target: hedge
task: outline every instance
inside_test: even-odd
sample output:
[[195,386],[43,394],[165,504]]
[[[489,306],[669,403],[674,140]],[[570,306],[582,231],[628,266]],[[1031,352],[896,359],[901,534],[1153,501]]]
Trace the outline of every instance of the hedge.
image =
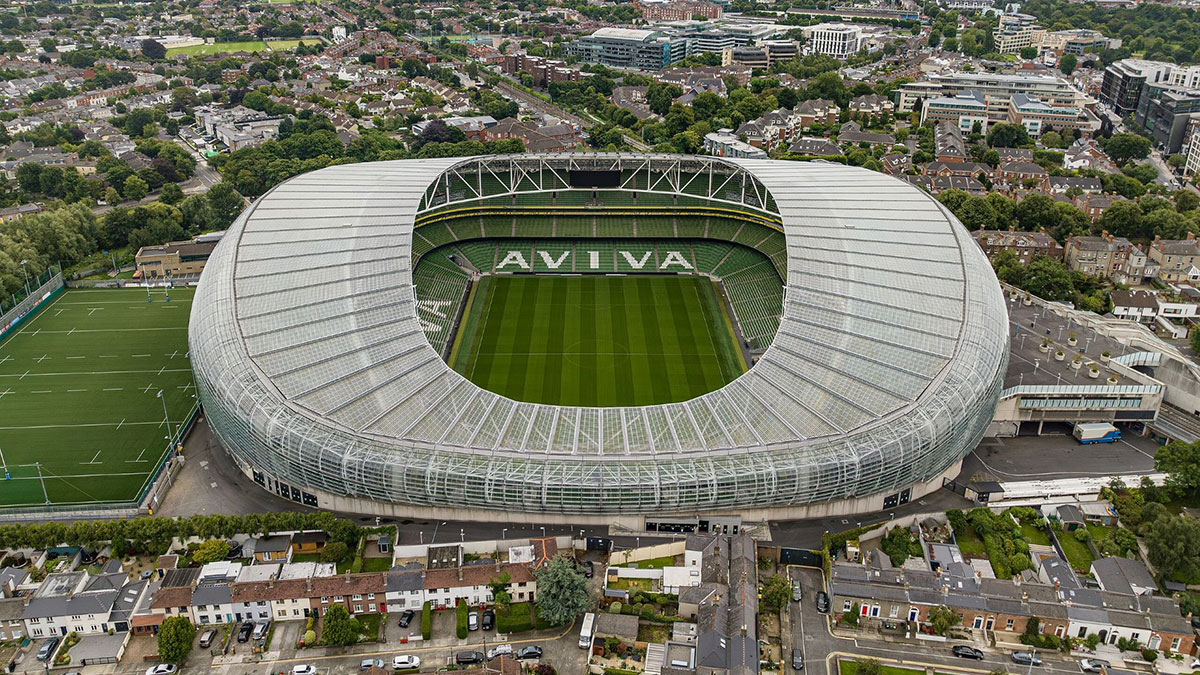
[[421,630],[423,640],[430,640],[432,633],[432,610],[430,601],[426,601],[423,605],[421,612]]
[[459,598],[456,610],[456,631],[457,637],[461,640],[467,638],[469,633],[468,624],[468,606],[464,599]]

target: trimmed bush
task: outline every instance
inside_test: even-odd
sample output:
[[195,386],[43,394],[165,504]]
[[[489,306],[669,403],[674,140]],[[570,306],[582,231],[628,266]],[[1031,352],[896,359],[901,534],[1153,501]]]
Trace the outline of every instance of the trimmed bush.
[[431,603],[427,601],[423,605],[421,612],[421,629],[423,641],[431,639],[432,631],[432,612]]
[[459,599],[456,610],[456,635],[461,640],[467,638],[469,633],[468,624],[468,606],[464,599]]

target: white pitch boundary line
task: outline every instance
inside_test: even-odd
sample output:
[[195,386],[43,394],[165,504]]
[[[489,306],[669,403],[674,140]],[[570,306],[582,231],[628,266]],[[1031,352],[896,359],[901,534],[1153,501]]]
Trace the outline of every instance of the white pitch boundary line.
[[64,358],[71,360],[75,360],[84,359],[87,357],[81,356],[69,356]]
[[101,454],[102,450],[98,450],[92,460],[88,462],[81,462],[78,464],[85,465],[92,465],[103,464],[103,462],[98,462],[96,461],[100,454]]
[[10,355],[5,355],[4,358],[0,359],[0,365],[2,365],[9,361],[11,361],[15,359]]
[[123,391],[123,388],[119,387],[115,387],[117,388],[105,388],[102,390],[106,392],[119,391]]
[[123,420],[121,423],[93,423],[71,424],[31,425],[29,426],[0,426],[0,430],[27,430],[44,429],[67,428],[86,428],[111,427],[120,424],[161,426],[164,422],[162,420],[142,422],[128,422]]
[[[100,311],[104,309],[105,308],[99,307],[90,307],[88,317],[92,316],[92,314],[96,311]],[[74,330],[73,328],[72,331]]]
[[[69,305],[80,305],[90,307],[98,305],[130,305],[140,307],[145,307],[147,303],[143,302],[125,301],[90,301],[88,302],[67,302],[62,304]],[[184,299],[177,302],[191,302],[191,299]],[[178,301],[172,300],[172,304]]]
[[37,358],[33,359],[34,360],[40,364],[46,360],[52,358],[47,354],[43,354],[42,356]]
[[[17,334],[23,334],[28,327],[30,325],[43,315],[49,312],[49,310],[54,308],[62,299],[66,297],[67,293],[63,292],[50,305],[46,307],[45,311],[39,313],[35,316],[27,323],[25,324],[26,328],[19,331]],[[0,344],[0,349],[2,349],[6,346],[15,342],[15,340],[7,340]]]
[[[159,327],[125,328],[93,329],[72,329],[72,331],[62,330],[49,330],[43,331],[39,330],[28,334],[35,337],[39,332],[44,332],[48,334],[68,334],[72,332],[88,333],[125,332],[142,332],[188,330],[186,326],[178,327]],[[19,334],[26,334],[23,331]]]
[[[58,479],[74,479],[89,478],[112,477],[139,476],[145,476],[145,471],[140,471],[136,472],[102,473],[77,474],[71,475],[58,475],[48,476],[49,478]],[[10,480],[40,480],[40,476],[14,476]]]
[[125,460],[126,463],[145,463],[150,460],[143,459],[143,455],[145,454],[146,450],[144,447],[140,453],[139,453],[138,457],[133,460]]
[[116,429],[118,432],[125,422],[127,418],[123,418],[119,424],[117,425]]
[[30,392],[30,393],[37,394],[45,394],[54,393],[50,390],[35,390]]
[[10,394],[17,393],[10,389],[12,388],[8,388],[4,391],[0,392],[0,399],[2,399],[6,396]]
[[[30,373],[33,371],[28,371],[24,374],[19,376],[15,374],[0,374],[0,378],[11,377],[16,377],[21,380],[27,375],[31,377],[64,376],[116,375],[129,374],[155,373],[158,371],[148,370],[123,370],[119,371],[97,371],[75,372]],[[176,373],[181,372],[191,372],[190,369],[183,368],[181,369],[169,369],[164,372]]]
[[67,392],[70,393],[75,393],[86,392],[89,390],[85,389],[68,389]]

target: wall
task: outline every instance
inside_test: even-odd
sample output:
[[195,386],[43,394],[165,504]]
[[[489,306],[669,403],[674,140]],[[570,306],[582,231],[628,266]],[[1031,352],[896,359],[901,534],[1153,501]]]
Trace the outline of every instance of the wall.
[[614,551],[610,558],[610,566],[616,566],[623,565],[630,562],[634,562],[670,556],[683,555],[685,548],[685,541],[673,541],[675,542],[661,544],[622,551]]

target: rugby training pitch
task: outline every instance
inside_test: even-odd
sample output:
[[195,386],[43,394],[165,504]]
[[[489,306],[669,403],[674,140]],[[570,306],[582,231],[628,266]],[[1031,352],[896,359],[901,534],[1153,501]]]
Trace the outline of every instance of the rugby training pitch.
[[704,277],[665,275],[617,276],[484,276],[474,288],[450,365],[480,386],[516,400],[568,406],[637,406],[683,401],[721,387],[746,370],[729,321],[720,306],[712,282]]
[[187,351],[187,326],[194,289],[188,288],[169,289],[169,303],[163,289],[154,289],[148,299],[146,289],[70,290],[61,293],[0,343],[0,453],[10,478],[4,481],[0,470],[0,507],[43,505],[47,495],[51,504],[87,504],[136,500],[168,449],[161,390],[173,435],[195,405],[193,381]]

